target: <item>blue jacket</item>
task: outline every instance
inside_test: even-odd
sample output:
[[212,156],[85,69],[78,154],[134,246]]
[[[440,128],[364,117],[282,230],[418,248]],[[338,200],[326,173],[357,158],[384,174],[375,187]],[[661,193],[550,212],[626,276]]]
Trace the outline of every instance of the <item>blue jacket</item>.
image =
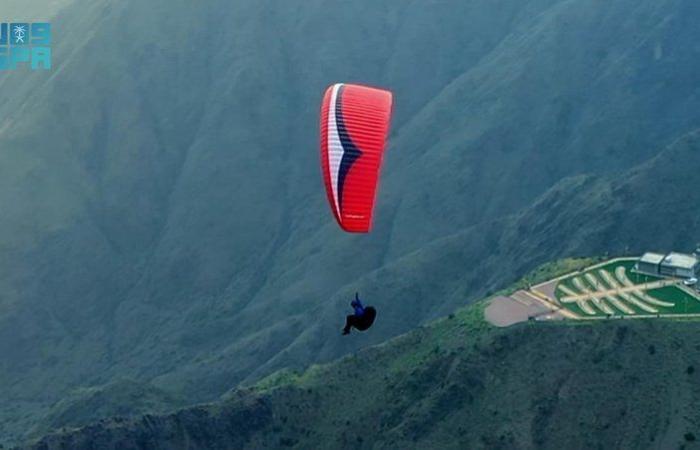
[[361,302],[357,293],[356,294],[355,298],[356,299],[351,302],[351,306],[353,307],[355,316],[360,317],[364,315],[365,311],[364,307]]

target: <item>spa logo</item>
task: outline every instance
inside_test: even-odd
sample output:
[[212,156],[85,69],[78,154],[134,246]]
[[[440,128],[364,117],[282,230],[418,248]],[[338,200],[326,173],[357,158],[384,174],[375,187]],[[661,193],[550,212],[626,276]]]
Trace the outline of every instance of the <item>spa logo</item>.
[[22,68],[28,68],[32,70],[46,70],[51,69],[51,23],[35,23],[6,22],[0,24],[0,70],[12,70]]

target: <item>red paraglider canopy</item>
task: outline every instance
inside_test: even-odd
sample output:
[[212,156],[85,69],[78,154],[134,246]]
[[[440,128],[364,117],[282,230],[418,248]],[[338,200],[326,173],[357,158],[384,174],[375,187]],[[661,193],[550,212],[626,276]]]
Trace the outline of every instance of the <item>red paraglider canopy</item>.
[[365,233],[370,232],[379,176],[390,122],[392,106],[392,94],[388,91],[363,86],[348,84],[334,84],[326,90],[321,109],[321,164],[326,191],[331,209],[342,229],[349,232]]

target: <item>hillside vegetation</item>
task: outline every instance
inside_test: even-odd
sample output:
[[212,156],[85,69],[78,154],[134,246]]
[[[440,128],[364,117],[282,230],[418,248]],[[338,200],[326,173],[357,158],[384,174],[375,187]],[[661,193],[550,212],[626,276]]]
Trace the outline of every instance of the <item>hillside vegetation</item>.
[[252,387],[231,392],[225,400],[161,416],[148,415],[134,420],[111,419],[74,431],[48,436],[28,448],[44,449],[133,448],[388,448],[580,449],[599,448],[637,449],[654,448],[692,448],[700,431],[700,373],[696,371],[700,350],[694,338],[700,330],[698,321],[614,321],[591,324],[551,323],[528,323],[506,329],[492,328],[482,320],[483,301],[427,326],[331,364],[314,366],[302,373],[286,370],[265,378]]

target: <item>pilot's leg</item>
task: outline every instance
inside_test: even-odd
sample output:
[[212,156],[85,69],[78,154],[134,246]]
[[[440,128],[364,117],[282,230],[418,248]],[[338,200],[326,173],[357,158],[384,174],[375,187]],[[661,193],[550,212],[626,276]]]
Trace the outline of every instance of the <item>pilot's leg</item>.
[[348,315],[346,318],[346,322],[345,326],[343,330],[343,334],[349,334],[350,332],[351,326],[352,328],[355,324],[357,319],[355,315]]

